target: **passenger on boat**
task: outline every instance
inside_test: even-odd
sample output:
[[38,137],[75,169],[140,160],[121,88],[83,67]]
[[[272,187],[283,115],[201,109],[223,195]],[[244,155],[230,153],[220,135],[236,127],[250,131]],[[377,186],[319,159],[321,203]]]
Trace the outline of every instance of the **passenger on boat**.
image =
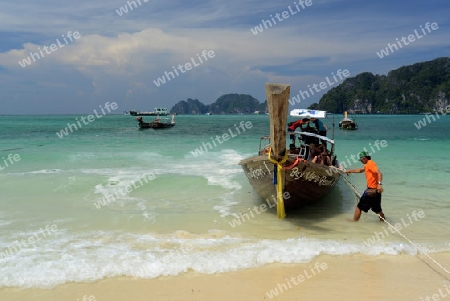
[[322,123],[319,119],[313,118],[311,118],[311,123],[312,121],[318,131],[319,135],[323,136],[327,136],[326,135],[328,129],[326,125]]
[[331,161],[329,157],[327,152],[324,152],[320,154],[319,155],[314,157],[312,161],[312,163],[314,163],[329,166],[331,165]]
[[292,154],[299,154],[300,151],[298,147],[297,149],[295,146],[295,144],[290,144],[290,146],[289,153]]
[[[313,144],[317,144],[319,143],[319,139],[316,137],[308,135],[301,135],[301,140],[303,140],[304,144],[309,145]],[[302,128],[302,132],[312,133],[314,134],[318,134],[316,128],[310,126],[308,122],[306,127]]]
[[[300,127],[303,132],[303,124],[308,123],[309,121],[309,119],[305,118],[304,119],[300,119],[294,122],[292,122],[288,123],[288,130],[289,132],[293,132],[297,129],[296,128]],[[295,135],[291,134],[290,137],[291,140],[294,145],[295,143]]]
[[[315,126],[318,131],[318,134],[322,136],[326,136],[327,132],[328,129],[326,125],[322,123],[323,122],[318,119],[314,118],[311,118],[311,120]],[[325,140],[321,140],[322,144],[326,147],[326,142]]]
[[325,147],[321,144],[315,143],[311,143],[309,144],[310,154],[310,158],[314,158],[314,157],[318,156],[325,151]]

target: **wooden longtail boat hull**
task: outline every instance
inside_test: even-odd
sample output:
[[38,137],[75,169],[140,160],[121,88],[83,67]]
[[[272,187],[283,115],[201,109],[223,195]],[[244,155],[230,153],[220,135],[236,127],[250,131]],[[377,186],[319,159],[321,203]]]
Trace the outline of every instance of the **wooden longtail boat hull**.
[[143,122],[138,124],[141,129],[151,128],[156,129],[161,129],[170,128],[176,125],[174,124],[176,123],[169,123],[153,122],[145,123],[147,122]]
[[348,114],[346,110],[344,113],[344,117],[339,123],[339,128],[343,129],[344,130],[356,130],[358,127],[357,123],[353,120],[349,118],[348,119]]
[[150,128],[155,129],[163,129],[170,128],[174,126],[175,126],[174,115],[172,115],[172,118],[170,122],[169,119],[165,118],[158,118],[151,122],[144,122],[142,118],[143,117],[137,117],[136,120],[138,121],[140,130],[141,129],[146,129]]
[[339,123],[339,127],[343,130],[355,130],[359,127],[358,126],[355,121],[342,121]]
[[[318,201],[330,193],[340,178],[340,173],[333,167],[317,164],[307,161],[299,161],[296,165],[288,169],[283,170],[283,192],[287,194],[288,198],[284,198],[284,204],[287,209],[295,209]],[[273,204],[276,204],[276,185],[273,184],[274,170],[274,165],[265,155],[246,158],[239,163],[242,167],[251,185],[257,194]],[[295,163],[290,159],[286,164]]]
[[[287,123],[288,108],[289,104],[290,86],[286,84],[266,83],[267,106],[270,120],[269,126],[270,130],[270,136],[261,137],[258,155],[242,160],[240,164],[253,188],[260,196],[273,204],[277,204],[277,218],[285,218],[285,208],[290,209],[297,208],[321,200],[325,195],[329,194],[340,178],[340,174],[337,169],[339,165],[334,154],[334,141],[324,136],[302,131],[301,133],[290,132],[291,143],[288,151],[286,147]],[[326,111],[321,116],[317,116],[317,112],[309,110],[292,111],[295,116],[313,120],[326,117]],[[296,148],[297,139],[294,135],[301,135],[300,146]],[[268,139],[269,145],[261,147],[261,141]],[[326,150],[328,141],[332,145],[330,153]],[[275,175],[278,181],[275,186],[274,179]],[[323,149],[318,151],[321,143]],[[330,163],[336,167],[325,165]],[[329,155],[331,160],[325,160]]]

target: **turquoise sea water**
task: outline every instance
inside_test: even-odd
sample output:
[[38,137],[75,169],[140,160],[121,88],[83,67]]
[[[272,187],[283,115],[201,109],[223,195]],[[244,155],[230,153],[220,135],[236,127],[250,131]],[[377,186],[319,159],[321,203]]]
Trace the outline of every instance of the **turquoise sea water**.
[[[352,223],[346,220],[352,217],[356,201],[355,194],[342,179],[329,196],[313,206],[289,214],[285,220],[277,220],[275,208],[257,214],[251,209],[265,202],[254,193],[238,163],[242,159],[257,153],[259,137],[269,133],[268,117],[263,115],[205,116],[176,116],[176,127],[166,130],[139,130],[133,116],[109,115],[98,119],[60,138],[55,134],[81,116],[0,116],[0,286],[41,287],[47,288],[70,281],[83,282],[122,275],[145,278],[179,274],[191,270],[203,273],[217,273],[260,266],[271,263],[309,262],[320,254],[344,255],[360,253],[376,256],[383,254],[416,254],[418,250],[399,235],[388,230],[373,213],[364,214],[360,222]],[[450,171],[448,155],[450,151],[450,116],[428,121],[424,116],[376,116],[356,116],[360,129],[350,132],[335,129],[336,152],[340,161],[353,164],[348,168],[363,167],[360,162],[353,163],[350,158],[366,147],[384,175],[383,209],[390,223],[399,223],[403,234],[431,253],[450,250],[450,229],[448,188]],[[364,174],[353,174],[348,178],[361,192],[365,185]],[[227,141],[213,143],[212,137],[230,135]],[[383,232],[385,236],[372,242],[367,242],[377,232]],[[254,213],[250,219],[243,222],[239,215]],[[427,123],[419,129],[413,124],[422,119]],[[331,128],[332,116],[324,121]],[[101,205],[109,194],[110,203]],[[375,146],[377,141],[384,141],[379,148]],[[335,116],[336,126],[341,116]],[[201,146],[204,153],[195,152]]]

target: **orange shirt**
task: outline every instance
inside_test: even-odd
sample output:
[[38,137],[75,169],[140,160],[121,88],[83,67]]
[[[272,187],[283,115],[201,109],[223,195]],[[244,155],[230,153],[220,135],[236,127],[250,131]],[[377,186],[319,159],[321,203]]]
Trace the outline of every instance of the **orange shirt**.
[[302,119],[295,121],[290,127],[289,125],[289,130],[291,131],[295,131],[296,128],[301,126],[303,123]]
[[364,169],[368,188],[377,188],[378,182],[378,168],[375,162],[371,160],[368,160],[366,164],[364,165]]

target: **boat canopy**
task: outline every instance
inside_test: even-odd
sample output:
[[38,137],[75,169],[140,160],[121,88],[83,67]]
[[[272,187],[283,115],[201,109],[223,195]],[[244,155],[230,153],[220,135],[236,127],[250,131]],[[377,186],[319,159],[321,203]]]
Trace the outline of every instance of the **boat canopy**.
[[291,111],[290,112],[290,116],[305,118],[326,118],[326,111],[317,110],[301,109],[295,109]]

